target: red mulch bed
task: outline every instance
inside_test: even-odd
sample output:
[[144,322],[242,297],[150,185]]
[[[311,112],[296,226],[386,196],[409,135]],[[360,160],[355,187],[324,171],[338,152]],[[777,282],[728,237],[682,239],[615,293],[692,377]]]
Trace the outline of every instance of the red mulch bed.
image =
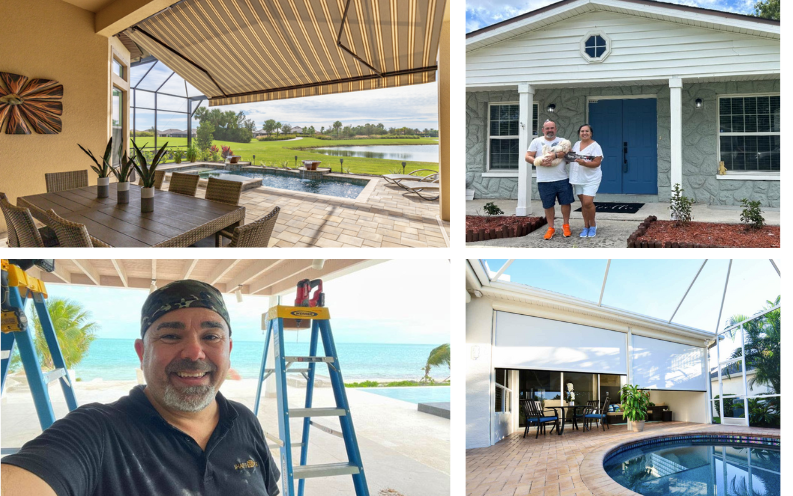
[[545,217],[494,216],[466,216],[466,242],[472,242],[493,239],[506,238],[524,236],[546,224]]
[[674,221],[660,221],[654,216],[650,216],[642,222],[637,230],[628,239],[628,248],[680,248],[697,248],[730,247],[757,248],[780,248],[780,226],[766,226],[760,229],[747,229],[743,224],[731,224],[692,222],[684,226],[676,226]]

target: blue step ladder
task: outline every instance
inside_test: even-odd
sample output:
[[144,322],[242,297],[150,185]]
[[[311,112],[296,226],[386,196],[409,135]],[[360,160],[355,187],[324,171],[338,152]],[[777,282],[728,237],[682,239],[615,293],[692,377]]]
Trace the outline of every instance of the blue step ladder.
[[[266,436],[280,447],[283,495],[294,496],[294,479],[298,480],[298,496],[304,496],[305,479],[343,475],[351,475],[356,496],[368,496],[369,492],[347,398],[341,370],[329,321],[330,317],[328,309],[324,307],[296,307],[279,305],[270,309],[265,318],[266,336],[256,396],[254,413],[258,415],[263,382],[275,372],[276,381],[279,433],[278,438],[265,432]],[[307,465],[308,457],[309,430],[312,426],[344,440],[348,462],[313,465]],[[336,406],[319,408],[312,407],[316,363],[327,363]],[[309,356],[285,356],[284,345],[284,329],[307,328],[309,320],[311,329]],[[287,392],[287,376],[290,372],[302,374],[307,380],[305,408],[289,408]],[[303,418],[302,438],[300,443],[292,443],[289,422],[290,418]],[[314,422],[311,417],[339,417],[341,432]],[[275,365],[272,369],[265,368],[271,336],[273,340]],[[294,465],[292,451],[295,446],[301,448],[299,465]],[[321,336],[325,356],[317,356],[318,341]],[[290,368],[294,364],[308,364],[303,368]]]
[[[4,392],[10,363],[14,350],[18,348],[34,402],[42,430],[46,429],[56,421],[47,385],[56,380],[59,380],[69,411],[74,411],[78,407],[75,394],[47,306],[47,294],[44,282],[29,275],[22,269],[2,259],[2,319],[0,323],[2,339],[0,392]],[[38,358],[36,354],[32,335],[34,331],[25,314],[25,305],[28,298],[32,298],[55,369],[46,373],[42,372]]]

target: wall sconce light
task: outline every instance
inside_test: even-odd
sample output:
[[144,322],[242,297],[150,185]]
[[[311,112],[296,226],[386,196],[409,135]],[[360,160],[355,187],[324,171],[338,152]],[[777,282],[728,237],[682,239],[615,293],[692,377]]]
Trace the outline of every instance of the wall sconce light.
[[471,347],[471,356],[473,360],[477,360],[478,359],[480,354],[480,350],[479,346],[475,345]]
[[547,112],[550,113],[554,113],[556,108],[555,104],[550,104],[547,108]]
[[151,281],[150,288],[150,294],[157,290],[156,279],[152,279]]
[[235,291],[235,293],[236,299],[238,303],[242,303],[243,301],[243,297],[240,286],[238,286]]
[[703,106],[703,102],[701,98],[697,98],[695,101],[695,108],[697,109],[701,109]]

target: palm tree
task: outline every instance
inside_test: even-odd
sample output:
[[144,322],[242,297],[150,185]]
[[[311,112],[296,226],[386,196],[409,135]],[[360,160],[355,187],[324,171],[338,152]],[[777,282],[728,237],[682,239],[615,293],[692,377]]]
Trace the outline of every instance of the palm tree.
[[[75,366],[82,360],[96,337],[96,333],[100,328],[98,324],[90,321],[90,312],[84,309],[81,304],[66,299],[54,298],[48,302],[49,312],[66,365],[70,368]],[[38,314],[34,314],[33,321],[35,332],[35,348],[42,368],[55,369],[48,347],[44,338],[43,331]]]
[[[755,384],[764,385],[770,385],[775,394],[780,394],[781,356],[781,307],[758,318],[747,322],[740,327],[744,329],[744,348],[746,352],[746,369],[753,368],[756,372],[755,376],[747,383],[753,389]],[[728,327],[747,320],[748,316],[740,315],[734,315],[727,320]],[[767,306],[762,310],[767,310],[780,304],[781,299],[779,295],[774,301],[767,301]],[[742,354],[741,348],[737,348],[731,355],[732,359],[740,358]]]
[[433,379],[428,375],[432,367],[444,365],[444,364],[450,368],[450,345],[447,343],[434,348],[429,355],[425,367],[423,367],[425,374],[421,381],[422,382],[433,382]]
[[337,137],[338,137],[339,130],[342,126],[342,124],[340,121],[336,121],[333,123],[333,127],[336,131]]

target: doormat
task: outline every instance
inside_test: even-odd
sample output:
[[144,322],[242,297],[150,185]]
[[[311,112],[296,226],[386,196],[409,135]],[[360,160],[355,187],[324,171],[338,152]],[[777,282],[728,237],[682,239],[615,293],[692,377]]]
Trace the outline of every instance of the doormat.
[[[636,213],[645,203],[625,203],[603,202],[595,202],[596,212],[601,213],[625,213],[629,214]],[[582,208],[579,208],[574,211],[580,212]]]

